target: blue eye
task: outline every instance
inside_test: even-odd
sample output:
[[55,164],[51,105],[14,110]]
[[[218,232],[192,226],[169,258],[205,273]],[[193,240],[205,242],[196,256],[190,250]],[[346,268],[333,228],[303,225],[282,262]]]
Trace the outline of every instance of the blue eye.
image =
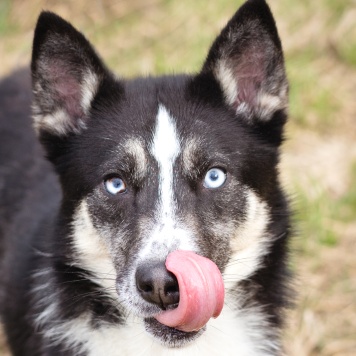
[[126,190],[126,185],[124,181],[121,178],[117,177],[113,177],[104,181],[104,184],[106,189],[110,194],[115,195],[120,193],[124,193]]
[[219,168],[212,168],[207,172],[205,176],[203,185],[207,188],[213,189],[221,187],[225,182],[226,180],[226,175],[225,171]]

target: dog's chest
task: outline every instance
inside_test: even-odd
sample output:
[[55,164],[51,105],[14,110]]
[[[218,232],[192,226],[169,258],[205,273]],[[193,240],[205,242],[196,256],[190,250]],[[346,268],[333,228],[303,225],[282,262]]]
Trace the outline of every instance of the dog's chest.
[[181,348],[168,348],[157,343],[145,330],[142,320],[133,317],[128,319],[126,325],[120,327],[107,325],[93,330],[86,318],[76,320],[61,326],[61,330],[57,330],[61,335],[61,341],[72,346],[82,345],[82,351],[89,356],[125,356],[140,355],[173,356],[222,355],[227,356],[232,355],[246,356],[271,355],[280,349],[272,330],[266,332],[264,326],[266,322],[262,314],[257,310],[240,313],[233,311],[226,305],[221,315],[216,319],[211,319],[207,326],[207,330],[193,343]]

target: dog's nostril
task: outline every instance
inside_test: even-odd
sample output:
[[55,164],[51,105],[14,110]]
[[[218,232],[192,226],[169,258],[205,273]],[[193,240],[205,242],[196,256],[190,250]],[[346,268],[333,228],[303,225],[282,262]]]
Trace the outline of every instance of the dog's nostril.
[[153,291],[153,287],[152,286],[148,284],[144,284],[141,288],[141,285],[140,287],[143,291],[148,293]]
[[179,293],[179,291],[178,284],[173,284],[175,285],[171,284],[173,285],[169,285],[165,287],[165,294],[170,294]]
[[175,305],[179,302],[179,286],[176,277],[166,269],[164,262],[151,261],[153,262],[146,263],[138,267],[136,273],[136,283],[137,289],[142,297],[142,298],[151,303],[159,306],[163,309],[167,309],[167,307]]

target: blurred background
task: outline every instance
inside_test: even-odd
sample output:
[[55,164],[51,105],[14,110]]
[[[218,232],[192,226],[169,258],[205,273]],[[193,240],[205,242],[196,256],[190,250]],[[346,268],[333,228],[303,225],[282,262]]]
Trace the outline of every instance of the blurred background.
[[[281,166],[283,182],[293,201],[297,234],[293,241],[291,266],[296,275],[295,285],[298,295],[296,309],[289,312],[288,327],[284,336],[287,354],[292,356],[315,355],[356,355],[356,88],[356,0],[270,0],[285,51],[287,71],[290,82],[290,114]],[[139,75],[198,71],[214,38],[243,1],[239,0],[208,1],[204,0],[61,0],[0,0],[0,77],[6,76],[12,71],[29,64],[33,31],[40,9],[52,10],[68,20],[85,33],[109,66],[120,75],[128,77]],[[0,331],[0,356],[9,355]]]

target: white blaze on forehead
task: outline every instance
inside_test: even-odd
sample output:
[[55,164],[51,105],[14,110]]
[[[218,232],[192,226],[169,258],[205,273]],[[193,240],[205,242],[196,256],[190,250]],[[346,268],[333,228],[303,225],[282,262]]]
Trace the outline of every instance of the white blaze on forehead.
[[163,105],[159,105],[156,126],[151,149],[151,153],[158,164],[159,172],[159,183],[158,202],[155,214],[155,222],[151,229],[145,244],[140,254],[141,259],[152,258],[154,252],[156,258],[165,258],[170,251],[177,249],[181,249],[194,250],[194,244],[191,238],[192,233],[186,229],[177,221],[174,194],[174,165],[177,158],[181,151],[181,147],[174,120]]
[[160,105],[157,116],[157,121],[152,148],[152,153],[159,166],[159,190],[161,214],[166,218],[172,218],[174,214],[173,189],[173,166],[176,159],[180,152],[180,144],[175,125],[173,120],[164,106]]

